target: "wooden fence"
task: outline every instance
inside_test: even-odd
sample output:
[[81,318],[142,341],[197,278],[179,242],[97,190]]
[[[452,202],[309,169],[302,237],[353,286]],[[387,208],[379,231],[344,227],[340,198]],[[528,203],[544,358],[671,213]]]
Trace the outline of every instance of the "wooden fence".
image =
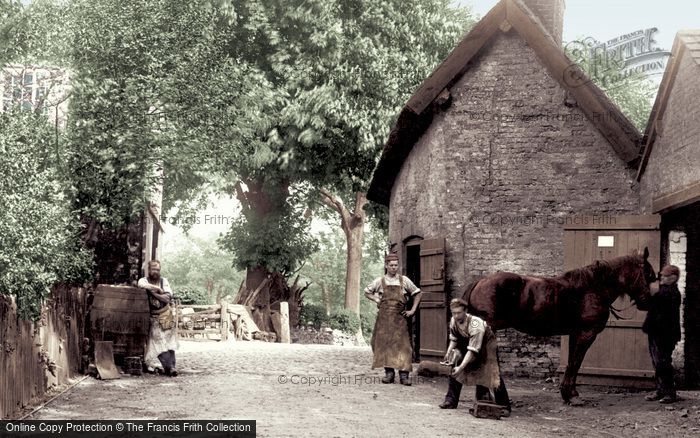
[[50,297],[45,304],[41,319],[37,323],[18,319],[14,301],[8,296],[0,295],[0,418],[12,418],[18,416],[22,408],[40,400],[49,388],[65,384],[80,372],[84,329],[86,292],[82,289],[59,286],[53,289]]
[[[197,341],[196,336],[202,335],[207,340],[211,334],[217,336],[219,340],[224,341],[228,339],[229,325],[229,321],[227,309],[227,304],[224,300],[222,304],[206,305],[177,305],[178,335],[185,338],[190,337]],[[193,313],[183,313],[183,309],[190,309],[194,311]],[[222,319],[222,315],[226,315],[226,317]]]

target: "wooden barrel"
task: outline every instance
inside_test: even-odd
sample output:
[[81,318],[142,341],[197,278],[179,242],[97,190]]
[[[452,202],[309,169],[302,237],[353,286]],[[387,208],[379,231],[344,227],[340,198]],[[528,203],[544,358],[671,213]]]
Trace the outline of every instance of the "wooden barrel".
[[150,325],[148,300],[145,290],[128,286],[98,285],[90,311],[90,324],[93,341],[113,341],[113,353],[129,356],[143,356],[148,337]]

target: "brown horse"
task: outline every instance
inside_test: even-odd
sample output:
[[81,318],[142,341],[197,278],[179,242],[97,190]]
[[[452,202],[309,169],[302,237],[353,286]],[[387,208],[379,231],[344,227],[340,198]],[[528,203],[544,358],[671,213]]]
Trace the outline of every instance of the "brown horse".
[[500,272],[480,279],[468,286],[462,296],[469,306],[468,311],[485,319],[494,330],[511,327],[519,331],[537,336],[569,335],[569,361],[560,389],[563,400],[574,405],[581,404],[576,388],[576,378],[587,351],[606,324],[613,302],[619,297],[627,293],[640,310],[645,310],[650,296],[649,285],[657,280],[654,271],[648,260],[649,251],[645,248],[643,256],[636,252],[632,255],[619,257],[606,261],[598,261],[585,267],[569,271],[560,276],[547,278],[521,275],[505,272]]

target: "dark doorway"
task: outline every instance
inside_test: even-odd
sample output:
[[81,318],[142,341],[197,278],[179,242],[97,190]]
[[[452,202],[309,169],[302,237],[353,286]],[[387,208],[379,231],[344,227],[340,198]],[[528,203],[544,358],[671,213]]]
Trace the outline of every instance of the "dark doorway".
[[[420,240],[415,240],[406,244],[405,275],[415,284],[420,287]],[[411,332],[413,343],[413,362],[420,362],[420,310],[412,317]],[[411,308],[413,304],[413,300],[409,300],[408,306]]]
[[[672,263],[680,265],[681,270],[685,270],[685,295],[681,309],[684,333],[684,374],[686,387],[693,388],[700,386],[700,202],[696,202],[689,205],[671,210],[662,214],[662,265]],[[684,258],[682,253],[671,254],[674,250],[678,252],[678,242],[671,242],[671,237],[679,234],[686,238]]]

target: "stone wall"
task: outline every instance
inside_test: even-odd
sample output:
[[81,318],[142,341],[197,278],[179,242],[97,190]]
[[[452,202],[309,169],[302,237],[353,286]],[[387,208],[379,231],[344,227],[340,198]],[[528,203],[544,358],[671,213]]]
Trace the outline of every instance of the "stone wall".
[[[512,31],[498,36],[474,59],[466,73],[451,89],[452,104],[445,112],[437,115],[432,124],[412,149],[395,182],[390,202],[390,240],[400,244],[411,235],[429,238],[445,237],[448,285],[455,296],[477,276],[503,271],[541,275],[561,275],[564,265],[563,224],[570,215],[612,215],[637,213],[640,204],[633,171],[615,154],[611,146],[578,107],[576,102],[546,71],[528,45]],[[537,347],[557,365],[559,337]],[[521,340],[512,338],[509,344],[516,345]]]
[[291,334],[292,343],[307,344],[339,345],[342,346],[357,346],[358,344],[357,338],[351,334],[345,333],[342,331],[324,327],[317,329],[313,327],[299,327],[292,329]]
[[679,68],[660,126],[660,131],[657,136],[641,181],[642,213],[652,213],[652,199],[676,192],[700,180],[700,156],[697,146],[700,142],[700,68],[687,52],[682,57]]
[[507,377],[523,377],[544,378],[554,376],[559,365],[560,351],[560,344],[558,338],[528,336],[513,329],[498,331],[497,336],[499,347],[499,359],[502,373]]

